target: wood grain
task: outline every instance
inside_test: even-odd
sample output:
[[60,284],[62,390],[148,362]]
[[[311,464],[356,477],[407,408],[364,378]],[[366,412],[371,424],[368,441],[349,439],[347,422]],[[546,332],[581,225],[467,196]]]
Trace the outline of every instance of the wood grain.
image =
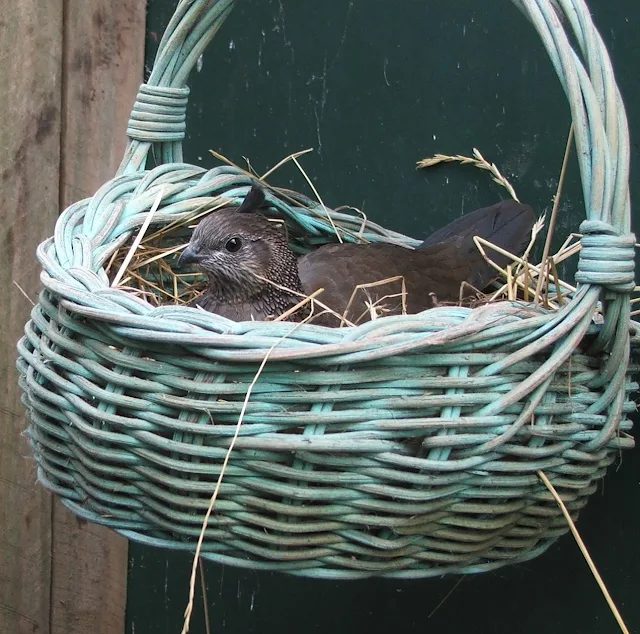
[[146,3],[136,0],[42,2],[38,0],[0,0],[0,106],[4,121],[0,128],[0,180],[3,201],[0,207],[0,317],[2,325],[2,354],[0,358],[0,386],[7,388],[0,409],[0,633],[15,634],[83,633],[122,634],[126,599],[127,542],[106,529],[80,522],[36,482],[36,470],[23,435],[26,424],[15,373],[15,347],[40,287],[36,246],[51,234],[60,206],[92,194],[104,181],[113,176],[125,146],[126,121],[142,77]]
[[143,80],[146,0],[66,0],[65,17],[65,108],[63,122],[62,170],[62,203],[64,207],[80,199],[93,195],[98,187],[114,175],[123,155],[126,144],[126,125],[139,87]]
[[[126,143],[126,126],[138,88],[143,79],[146,5],[139,0],[67,0],[65,7],[65,44],[64,56],[65,82],[61,156],[61,199],[63,207],[93,194],[106,181],[113,177],[124,152]],[[124,618],[126,603],[127,541],[109,529],[80,521],[57,500],[53,507],[53,547],[55,554],[52,569],[52,634],[121,634],[124,630]]]
[[38,0],[23,0],[19,3],[0,0],[0,110],[3,120],[0,130],[0,183],[2,194],[0,209],[0,311],[2,327],[2,353],[0,357],[0,384],[6,389],[0,412],[0,632],[20,634],[49,632],[51,549],[51,497],[36,482],[35,466],[22,433],[25,427],[24,411],[21,404],[15,367],[15,345],[29,316],[31,305],[14,284],[14,281],[34,300],[39,288],[39,268],[34,256],[38,243],[51,234],[59,206],[59,176],[62,40],[62,8],[60,3],[43,3]]

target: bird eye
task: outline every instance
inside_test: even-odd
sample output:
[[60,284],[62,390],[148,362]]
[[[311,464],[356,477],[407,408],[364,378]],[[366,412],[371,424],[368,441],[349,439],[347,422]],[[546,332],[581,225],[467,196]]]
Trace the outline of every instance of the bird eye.
[[241,238],[236,237],[232,237],[234,238],[229,239],[225,245],[226,250],[232,253],[237,252],[241,248],[242,244]]

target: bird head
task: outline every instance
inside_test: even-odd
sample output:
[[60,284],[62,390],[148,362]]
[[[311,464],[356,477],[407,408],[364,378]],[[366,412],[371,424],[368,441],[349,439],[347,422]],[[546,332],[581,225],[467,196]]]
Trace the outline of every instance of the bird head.
[[264,194],[254,186],[239,207],[221,209],[204,218],[195,229],[189,243],[178,260],[178,265],[195,264],[209,279],[211,286],[227,297],[243,298],[254,295],[269,283],[260,278],[266,278],[282,285],[290,284],[292,274],[297,280],[297,258],[289,247],[284,233],[278,225],[259,213],[249,213],[261,206],[264,201]]

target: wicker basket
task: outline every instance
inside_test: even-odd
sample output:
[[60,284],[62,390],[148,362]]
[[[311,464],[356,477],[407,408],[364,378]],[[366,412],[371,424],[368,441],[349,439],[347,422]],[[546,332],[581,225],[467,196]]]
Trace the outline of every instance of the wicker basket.
[[[38,248],[44,288],[19,345],[19,372],[40,481],[80,517],[112,527],[134,541],[193,552],[228,449],[239,430],[203,540],[202,556],[220,563],[327,578],[426,577],[451,572],[478,572],[536,557],[568,529],[565,518],[538,476],[545,472],[575,518],[621,448],[632,448],[629,393],[637,388],[630,378],[630,293],[634,286],[634,237],[630,232],[628,184],[629,142],[625,113],[604,45],[582,0],[514,0],[541,36],[570,102],[586,203],[577,292],[557,313],[505,302],[474,309],[442,307],[417,315],[382,318],[358,327],[335,329],[285,323],[237,323],[183,306],[155,307],[125,290],[111,288],[104,268],[109,256],[135,232],[164,187],[155,223],[171,222],[219,196],[239,202],[252,182],[244,172],[229,166],[208,171],[182,162],[188,73],[233,6],[233,0],[181,0],[163,39],[149,81],[141,87],[127,131],[130,141],[119,173],[92,197],[72,205],[61,214],[53,236]],[[333,235],[326,213],[309,203],[306,209],[270,192],[269,200],[307,247]],[[368,223],[365,238],[415,244],[412,239]],[[350,237],[359,224],[351,216],[330,211],[333,222]],[[164,164],[148,172],[143,168],[151,150]],[[596,326],[592,315],[601,301],[604,323]]]

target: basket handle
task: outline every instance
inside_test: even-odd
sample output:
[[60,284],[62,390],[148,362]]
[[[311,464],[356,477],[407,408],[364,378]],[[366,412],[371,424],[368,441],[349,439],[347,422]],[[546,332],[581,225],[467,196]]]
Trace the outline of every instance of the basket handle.
[[[630,293],[635,289],[635,237],[631,232],[631,212],[629,192],[630,141],[626,113],[607,50],[593,22],[585,0],[512,0],[535,27],[549,56],[567,96],[573,120],[576,146],[586,209],[586,219],[579,227],[583,235],[576,279],[586,292],[582,296],[592,315],[598,298],[602,299],[604,322],[593,348],[594,352],[606,349],[611,352],[601,372],[601,381],[613,381],[609,388],[622,390],[623,377],[619,369],[628,363],[630,347],[629,328],[631,313]],[[577,47],[572,47],[567,31],[571,32]]]
[[235,0],[180,0],[161,40],[149,79],[141,85],[127,127],[128,144],[117,175],[144,170],[148,154],[152,148],[162,163],[182,163],[182,144],[186,131],[186,109],[190,90],[186,84],[189,76],[197,61],[232,10]]

